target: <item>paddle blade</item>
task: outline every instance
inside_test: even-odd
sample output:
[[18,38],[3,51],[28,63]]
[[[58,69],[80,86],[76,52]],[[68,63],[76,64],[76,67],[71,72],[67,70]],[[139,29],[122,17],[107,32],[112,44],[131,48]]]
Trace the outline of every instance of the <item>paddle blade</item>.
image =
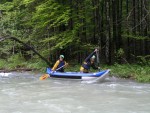
[[38,79],[43,80],[44,80],[48,78],[49,76],[49,74],[45,74],[43,75]]

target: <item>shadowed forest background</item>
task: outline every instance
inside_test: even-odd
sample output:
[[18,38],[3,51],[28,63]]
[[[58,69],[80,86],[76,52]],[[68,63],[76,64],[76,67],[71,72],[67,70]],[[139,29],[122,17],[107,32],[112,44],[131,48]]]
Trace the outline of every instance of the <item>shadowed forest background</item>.
[[[53,64],[61,53],[65,55],[65,59],[71,63],[82,63],[85,58],[90,53],[96,48],[100,49],[99,50],[100,63],[112,64],[116,63],[136,63],[144,65],[150,65],[150,0],[0,0],[0,37],[9,36],[7,35],[16,37],[20,40],[34,48],[43,56],[48,59]],[[6,64],[6,61],[10,62],[14,62],[20,66],[24,65],[28,62],[36,62],[38,67],[38,65],[45,66],[42,62],[37,55],[28,48],[15,41],[9,40],[5,40],[0,42],[0,59],[1,65]]]

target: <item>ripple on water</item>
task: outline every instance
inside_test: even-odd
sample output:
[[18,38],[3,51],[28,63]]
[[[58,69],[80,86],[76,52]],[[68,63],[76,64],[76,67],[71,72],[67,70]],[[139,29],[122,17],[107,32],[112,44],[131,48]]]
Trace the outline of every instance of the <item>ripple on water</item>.
[[115,78],[111,78],[111,77],[102,83],[88,83],[80,81],[74,81],[62,79],[57,80],[53,79],[49,79],[42,81],[39,80],[39,75],[27,73],[14,73],[6,75],[8,79],[0,79],[0,113],[101,113],[99,112],[106,113],[149,113],[150,109],[150,100],[149,96],[150,90],[150,84],[144,84],[133,82],[135,81],[122,80]]

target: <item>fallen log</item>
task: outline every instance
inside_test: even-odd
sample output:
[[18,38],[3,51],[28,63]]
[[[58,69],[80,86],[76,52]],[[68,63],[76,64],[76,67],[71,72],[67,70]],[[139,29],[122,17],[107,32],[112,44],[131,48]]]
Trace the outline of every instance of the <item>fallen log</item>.
[[20,43],[24,46],[28,48],[33,51],[33,52],[39,56],[39,58],[41,58],[45,63],[46,61],[46,63],[50,68],[50,64],[48,60],[41,55],[32,47],[20,40],[18,38],[7,35],[5,36],[0,36],[0,41],[5,41],[3,40],[9,39],[14,40]]

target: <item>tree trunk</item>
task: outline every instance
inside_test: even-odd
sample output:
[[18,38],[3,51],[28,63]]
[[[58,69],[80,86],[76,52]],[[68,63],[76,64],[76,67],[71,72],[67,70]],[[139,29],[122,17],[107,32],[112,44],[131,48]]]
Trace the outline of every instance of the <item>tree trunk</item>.
[[106,12],[106,24],[107,22],[106,29],[106,44],[105,53],[106,59],[106,63],[109,64],[111,63],[110,48],[110,15],[109,17],[110,14],[109,9],[110,5],[109,2],[110,4],[109,0],[105,2],[105,4],[106,10],[105,8]]

